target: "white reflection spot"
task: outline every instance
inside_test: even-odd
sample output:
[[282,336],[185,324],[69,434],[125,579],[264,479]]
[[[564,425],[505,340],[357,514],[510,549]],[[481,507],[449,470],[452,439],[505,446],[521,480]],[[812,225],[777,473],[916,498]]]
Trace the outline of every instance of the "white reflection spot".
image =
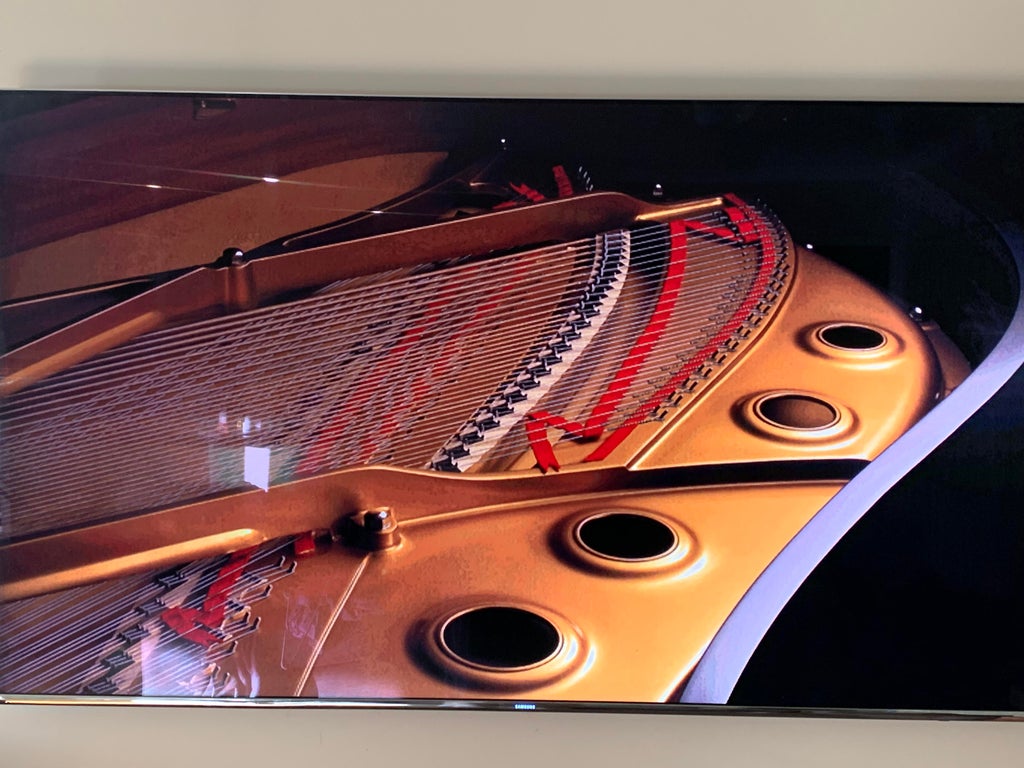
[[244,446],[244,481],[265,491],[269,490],[270,462],[270,448]]
[[679,575],[683,578],[687,578],[692,576],[701,571],[707,564],[708,558],[706,553],[701,555],[701,557],[688,568]]
[[261,179],[267,183],[277,183],[281,180],[279,178],[272,176],[265,176]]

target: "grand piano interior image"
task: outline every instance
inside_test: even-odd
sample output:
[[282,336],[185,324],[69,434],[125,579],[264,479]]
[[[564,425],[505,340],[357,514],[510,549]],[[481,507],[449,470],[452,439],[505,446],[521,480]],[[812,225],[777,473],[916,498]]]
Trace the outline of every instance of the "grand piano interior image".
[[1024,494],[1024,303],[1024,108],[1014,105],[896,103],[470,100],[0,91],[0,693],[11,700],[216,698],[536,708],[712,708],[1018,713],[1024,710],[1024,525],[1019,500]]

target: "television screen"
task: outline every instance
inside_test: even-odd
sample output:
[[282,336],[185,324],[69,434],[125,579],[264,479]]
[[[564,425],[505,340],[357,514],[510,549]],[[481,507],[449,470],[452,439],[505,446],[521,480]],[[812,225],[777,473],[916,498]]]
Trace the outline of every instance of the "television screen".
[[272,699],[506,708],[829,710],[1014,713],[1024,710],[1024,668],[1018,652],[1024,594],[1024,524],[1018,514],[1024,434],[1020,270],[1024,262],[1024,107],[984,104],[413,99],[11,91],[0,93],[0,320],[3,347],[0,441],[0,693],[11,700]]

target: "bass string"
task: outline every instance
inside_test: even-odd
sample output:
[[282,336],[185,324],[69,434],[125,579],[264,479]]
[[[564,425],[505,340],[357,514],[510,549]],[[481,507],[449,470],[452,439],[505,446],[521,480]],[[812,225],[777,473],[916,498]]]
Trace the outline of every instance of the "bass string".
[[[702,296],[700,292],[691,290],[687,295],[689,302],[688,306],[696,307],[689,317],[685,314],[678,316],[676,320],[685,321],[692,319],[708,319],[708,313],[702,304],[696,302],[709,296],[715,300],[721,298],[719,290],[717,286]],[[497,341],[488,340],[488,349],[493,353],[502,353],[506,350],[503,345],[504,337],[497,337]],[[623,347],[632,342],[635,326],[625,328],[621,333]],[[617,351],[614,346],[615,338],[610,335],[606,335],[606,339],[610,342],[609,348],[612,355]],[[285,357],[279,367],[290,367],[293,361]],[[519,349],[521,343],[518,337],[512,334],[508,334]],[[35,462],[36,457],[29,452],[24,454],[26,460]],[[322,385],[326,382],[317,373],[316,382]],[[276,373],[272,367],[268,373]],[[44,446],[40,445],[39,450],[45,450]],[[43,429],[50,429],[49,425],[45,425]],[[716,269],[715,274],[719,274]]]
[[[66,595],[74,602],[70,609],[59,605],[60,613],[48,620],[40,620],[31,629],[36,633],[41,633],[52,641],[60,642],[61,632],[57,631],[66,621],[69,614],[77,615],[79,624],[93,622],[102,609],[121,611],[116,607],[119,601],[116,595],[128,592],[127,596],[119,599],[137,602],[155,597],[169,589],[155,581],[162,573],[166,573],[166,569],[130,578],[104,582],[61,592],[58,596]],[[40,598],[30,598],[19,603],[41,604],[44,610],[48,610],[54,596],[48,595]],[[185,570],[191,575],[201,569],[202,561]],[[62,642],[55,649],[59,654],[72,647]],[[36,658],[43,662],[47,659],[39,657],[37,651]],[[75,633],[76,637],[85,637],[80,633]]]
[[[36,445],[40,451],[48,451],[48,447],[43,443],[28,439],[33,434],[25,429],[21,431],[12,430],[13,424],[8,424],[8,428],[12,431],[12,442],[24,436],[27,439],[21,440],[29,445]],[[270,359],[281,360],[280,370],[283,366],[285,371],[290,368],[301,359],[290,359],[287,354],[288,346],[283,349],[281,354],[276,353],[276,350],[271,350],[272,354]],[[14,458],[21,458],[30,463],[34,463],[36,458],[28,451],[24,450],[15,453]],[[81,423],[84,418],[84,414],[75,402],[75,408],[73,414],[77,422]],[[49,431],[54,426],[41,421],[37,421],[39,430]],[[108,409],[111,415],[116,415],[118,408],[118,403],[114,402]],[[129,393],[129,399],[140,400],[136,391]],[[143,408],[153,411],[156,410],[144,403]],[[57,413],[56,418],[65,418],[65,414]],[[319,380],[319,372],[314,370],[313,375]],[[113,429],[110,422],[103,423]],[[109,416],[106,413],[100,412],[100,416]],[[268,371],[272,374],[275,373],[271,367]]]
[[38,642],[18,654],[12,654],[6,663],[8,671],[15,673],[8,676],[8,682],[21,688],[45,686],[48,681],[86,676],[96,662],[114,652],[121,646],[116,635],[125,629],[125,613],[119,610],[120,604],[127,601],[123,600],[106,605],[93,606],[93,610],[102,611],[102,623],[91,623],[89,630],[77,630],[59,626],[48,642]]
[[703,312],[700,313],[703,314]]
[[[90,597],[75,603],[70,611],[66,610],[64,620],[69,612],[81,617],[74,626],[58,632],[59,626],[51,625],[36,628],[49,643],[28,649],[19,655],[8,657],[19,666],[29,663],[39,670],[40,675],[50,678],[72,675],[89,675],[92,669],[81,670],[83,664],[94,666],[100,658],[124,645],[116,636],[131,626],[151,622],[153,618],[131,613],[133,606],[168,595],[179,587],[167,588],[155,581],[167,569],[132,578],[126,583],[123,579],[112,585],[108,582],[100,584]],[[193,574],[207,572],[189,587],[194,596],[186,596],[181,605],[197,607],[203,603],[205,591],[220,577],[234,575],[249,568],[250,564],[270,557],[290,546],[295,539],[289,537],[263,546],[247,564],[222,572],[216,567],[224,561],[224,556],[189,563],[185,568]],[[74,632],[95,615],[103,615],[103,623],[90,633]],[[282,572],[272,579],[263,579],[268,585],[288,574]],[[169,628],[164,634],[169,642],[176,637]],[[252,587],[244,584],[233,591],[245,592]],[[68,591],[73,598],[79,595],[79,589]],[[29,599],[35,602],[46,602],[47,597]]]
[[[131,376],[135,367],[144,368],[152,364],[187,359],[190,353],[207,354],[211,344],[223,346],[242,343],[262,332],[268,325],[271,333],[280,333],[279,327],[300,338],[311,336],[322,328],[373,327],[380,324],[384,308],[398,309],[408,305],[413,307],[427,299],[459,298],[468,302],[494,291],[485,281],[477,281],[477,287],[463,296],[453,290],[435,290],[430,286],[421,287],[415,292],[388,289],[380,296],[366,298],[359,302],[318,307],[305,314],[292,313],[287,323],[273,316],[262,316],[244,324],[235,325],[227,335],[221,327],[211,328],[206,335],[175,340],[177,344],[165,344],[155,352],[146,345],[145,338],[104,354],[94,360],[53,377],[12,399],[5,412],[15,413],[18,405],[32,399],[50,401],[70,386],[82,384],[100,384],[112,374],[122,378]],[[551,288],[539,282],[540,289],[550,292]]]
[[[424,444],[421,447],[403,435],[402,439],[403,443],[402,450],[407,455],[421,453],[414,462],[414,466],[422,463],[422,454],[436,449],[437,441]],[[671,358],[667,355],[653,358],[649,363],[658,366],[666,360],[677,363],[681,353],[677,352]],[[645,392],[641,391],[624,400],[625,405],[643,398]],[[337,453],[353,446],[344,441],[340,441],[334,450]],[[543,407],[548,410],[555,408],[550,401],[545,403]],[[607,428],[613,428],[618,421],[612,418]],[[463,418],[464,412],[460,412],[454,415],[458,418]],[[660,381],[652,382],[652,386],[659,385]],[[102,476],[103,472],[96,472],[97,476]],[[332,463],[345,463],[341,461]]]
[[[125,591],[135,584],[148,596],[157,592],[145,590],[146,584],[144,577],[127,581],[123,580],[99,585],[100,589],[90,589],[91,598],[81,603],[62,606],[63,614],[37,627],[31,628],[30,644],[17,652],[5,654],[3,671],[8,684],[20,686],[44,683],[45,679],[66,675],[75,664],[81,666],[86,658],[90,664],[101,656],[124,622],[118,607]],[[29,604],[47,603],[52,596],[28,599]],[[67,626],[65,620],[70,615],[75,617],[74,624]],[[81,594],[81,589],[67,591],[72,597]],[[86,628],[93,625],[92,629],[86,632]]]
[[[106,353],[93,363],[77,372],[75,379],[82,379],[83,383],[98,387],[113,374],[119,380],[132,375],[132,371],[117,353]],[[48,386],[38,386],[11,399],[3,415],[6,422],[19,416],[22,409],[34,404],[60,403]],[[285,326],[288,330],[283,340],[287,342],[292,340],[292,336],[303,338],[312,336],[317,324],[304,322]],[[551,289],[542,286],[534,292],[544,313],[550,312]],[[733,257],[727,253],[721,260],[704,259],[700,268],[709,272],[729,264]],[[165,358],[166,363],[190,360],[190,352],[198,356],[209,352],[208,348],[197,345],[176,357]],[[332,326],[350,327],[355,324],[346,317],[344,323],[340,322],[335,311],[328,312]],[[230,343],[244,341],[243,336],[212,339],[219,345],[230,347]],[[713,254],[721,249],[713,246],[703,251],[693,250],[690,256],[699,257],[705,253]],[[68,386],[67,379],[73,376],[69,371],[61,381],[53,381],[53,387]],[[522,318],[523,325],[533,325],[537,319],[528,315]],[[483,296],[494,289],[484,285],[477,293]],[[650,274],[656,274],[661,266],[654,266],[645,271]],[[700,269],[691,272],[691,278],[700,274]],[[381,308],[377,305],[375,317],[379,317]],[[477,297],[471,293],[466,299],[472,299]],[[248,329],[252,336],[253,326]]]
[[[267,369],[272,375],[274,365],[280,369],[284,366],[290,368],[293,364],[293,358],[296,363],[305,354],[305,350],[297,345],[287,343],[290,339],[286,339],[282,350],[272,349],[272,360]],[[506,332],[506,336],[510,336],[515,339],[517,343],[521,343],[517,336],[513,336],[508,333],[508,324],[501,324],[501,317],[495,317],[493,323],[498,324],[500,331]],[[536,328],[539,317],[535,315],[526,319],[523,324],[532,328]],[[496,349],[500,347],[502,337],[495,335],[488,337],[488,344],[493,343]],[[13,428],[18,423],[17,420],[11,417],[6,420],[7,429]],[[700,275],[698,270],[694,270],[690,275],[691,281],[691,285]],[[423,338],[421,338],[421,342],[425,344],[431,340],[431,333],[425,333]],[[235,353],[237,357],[245,358],[248,354],[247,350],[241,350]],[[65,408],[69,409],[78,407],[78,403],[74,402],[70,404],[66,404]],[[445,329],[437,333],[444,333],[449,334],[453,333],[451,328]],[[696,292],[691,292],[691,297],[696,298],[700,295]],[[708,270],[711,271],[717,270],[718,265],[714,265]],[[142,400],[136,394],[132,393],[131,397]],[[542,316],[546,316],[546,311],[539,314]],[[109,400],[111,395],[106,392],[106,396]],[[225,357],[226,360],[230,361],[230,357]],[[248,373],[246,370],[242,373]],[[231,367],[226,367],[230,370]]]
[[[261,308],[223,318],[216,318],[187,325],[183,327],[151,332],[142,338],[104,356],[105,360],[120,363],[123,368],[127,361],[123,357],[125,347],[133,354],[144,356],[150,351],[150,346],[162,340],[166,342],[167,337],[179,341],[205,328],[207,332],[222,333],[233,325],[249,326],[257,315],[273,313],[279,316],[290,313],[308,314],[312,309],[304,308],[306,304],[322,300],[315,297],[310,299],[299,300],[286,305]],[[564,244],[550,248],[514,254],[504,258],[518,258],[526,256],[543,256],[556,248],[558,253],[564,253],[568,248]],[[436,273],[431,276],[455,286],[452,290],[457,290],[460,277]],[[57,374],[39,386],[46,387],[59,386],[64,378],[64,374]],[[394,292],[396,287],[387,282],[383,289]],[[423,289],[430,290],[430,275],[428,275]],[[344,301],[348,296],[335,296],[337,301]],[[462,265],[471,269],[479,265]],[[406,289],[412,290],[414,286],[405,285]],[[304,322],[310,320],[308,316],[303,318]],[[571,245],[568,250],[573,252]]]
[[[73,626],[67,626],[67,613],[59,626],[42,628],[45,641],[27,649],[17,659],[20,665],[30,664],[43,675],[50,677],[58,675],[87,674],[89,670],[82,670],[83,664],[96,665],[99,659],[118,650],[124,650],[127,645],[118,635],[135,626],[142,626],[153,621],[153,617],[133,612],[133,607],[155,599],[166,601],[169,608],[175,600],[174,593],[182,590],[180,584],[169,588],[155,581],[165,570],[147,574],[130,582],[127,590],[120,586],[124,581],[119,582],[116,590],[100,590],[87,600],[72,607],[70,614],[84,617]],[[222,557],[192,562],[177,569],[189,571],[189,576],[184,582],[188,591],[207,590],[221,574],[214,567],[223,561]],[[102,623],[89,633],[82,631],[82,625],[89,622],[91,616],[102,616]],[[278,551],[292,543],[290,538],[282,543],[276,543],[257,558]],[[203,594],[191,599],[186,593],[181,597],[185,604],[202,602]],[[198,573],[211,568],[215,569],[197,581],[193,577]],[[50,596],[46,596],[32,601],[44,601]],[[251,588],[245,585],[243,592]]]
[[[81,613],[84,620],[88,620],[96,603],[110,603],[109,590],[124,591],[123,580],[112,582],[108,581],[55,593],[59,600],[70,600],[73,604],[73,610]],[[27,619],[33,623],[32,630],[48,633],[52,628],[47,620],[43,620],[38,611],[58,614],[55,620],[59,622],[66,619],[67,611],[61,603],[53,604],[55,596],[51,595],[40,598],[31,598],[11,604],[20,609],[25,605],[33,606],[27,613]],[[131,586],[141,579],[145,587],[152,590],[154,595],[169,588],[158,583],[157,579],[163,574],[167,573],[169,569],[162,569],[128,580],[129,588],[133,595],[141,595],[143,590]],[[183,578],[187,578],[223,558],[219,556],[205,561],[196,561],[187,566],[173,569],[183,574]],[[267,552],[273,553],[290,544],[293,539],[289,538],[275,542]]]
[[[216,336],[235,328],[249,328],[255,320],[268,317],[281,319],[296,314],[304,324],[308,323],[317,302],[330,305],[320,310],[329,314],[337,309],[334,305],[350,302],[351,298],[348,294],[333,293],[328,297],[313,297],[294,301],[284,305],[274,305],[238,313],[226,317],[194,322],[184,326],[150,332],[143,337],[103,356],[104,360],[118,363],[122,368],[128,361],[126,355],[145,355],[152,351],[152,347],[159,344],[189,343],[196,338],[201,344],[203,333]],[[386,280],[383,285],[378,286],[378,292],[398,293],[412,298],[418,293],[428,295],[438,292],[434,283],[441,283],[440,293],[460,291],[462,283],[476,278],[473,271],[483,264],[490,266],[493,261],[528,258],[537,261],[547,259],[545,265],[558,264],[547,258],[553,254],[575,258],[578,248],[593,248],[593,241],[578,240],[572,243],[563,244],[496,257],[489,261],[464,264],[430,273],[406,274],[404,280],[398,283]],[[378,295],[363,299],[370,313],[378,312],[375,302],[379,301]],[[50,377],[43,386],[59,384],[66,375],[72,375],[70,371]],[[658,240],[658,235],[646,235],[648,240]],[[365,287],[360,287],[356,292],[365,293]]]
[[[154,687],[173,681],[185,683],[185,676],[195,674],[210,663],[210,657],[221,653],[224,646],[229,645],[236,639],[229,632],[224,642],[212,649],[202,648],[168,628],[160,628],[159,619],[149,619],[156,631],[156,640],[152,640],[152,633],[143,641],[144,647],[135,644],[140,656],[145,656],[149,667],[148,671],[141,665],[145,686]],[[217,566],[222,559],[202,561],[203,569],[209,569],[199,584],[181,604],[187,607],[197,607],[205,601],[204,593],[215,580],[227,574],[232,575],[249,567],[245,565],[231,571],[223,571]],[[265,546],[262,551],[254,554],[253,561],[263,559],[292,544],[293,539],[289,538]],[[236,586],[224,602],[230,602],[250,589],[248,585]],[[263,581],[268,587],[291,572],[278,569],[274,577]],[[159,653],[169,648],[176,652],[169,657],[172,663],[168,665],[168,657]],[[178,651],[182,646],[193,652],[182,655]],[[242,608],[243,613],[252,609],[253,601]],[[225,616],[222,626],[230,621],[229,617]]]
[[[457,294],[464,282],[474,279],[481,262],[458,265],[430,272],[395,270],[385,273],[382,282],[369,291],[366,286],[360,286],[349,292],[335,292],[325,295],[293,300],[285,304],[277,304],[194,322],[185,325],[152,331],[136,340],[105,354],[104,358],[124,365],[128,355],[145,355],[162,345],[187,344],[196,339],[201,343],[204,336],[216,337],[235,329],[245,329],[262,320],[283,320],[294,316],[304,323],[317,311],[329,313],[350,303],[355,295],[368,312],[374,313],[381,294],[398,292],[405,296],[431,295],[438,290],[437,284],[441,283],[441,290]],[[510,254],[492,259],[499,265],[504,261],[524,259],[542,261],[551,253],[573,256],[578,248],[593,245],[583,241],[553,247]],[[70,370],[64,374],[56,374],[48,380],[58,383]],[[402,279],[393,279],[395,274],[400,274]]]
[[[95,641],[95,637],[86,633],[87,628],[100,621],[100,633],[106,627],[108,636],[112,627],[106,614],[95,610],[95,606],[108,604],[120,593],[132,588],[125,586],[125,579],[116,582],[90,585],[36,598],[25,599],[5,608],[9,619],[13,613],[21,620],[6,621],[2,632],[5,652],[3,657],[11,670],[28,672],[31,663],[46,664],[57,654],[73,650],[76,644]],[[134,580],[130,584],[146,586],[144,581]],[[49,655],[40,655],[45,648],[49,648]],[[71,643],[62,641],[66,637],[73,638]]]

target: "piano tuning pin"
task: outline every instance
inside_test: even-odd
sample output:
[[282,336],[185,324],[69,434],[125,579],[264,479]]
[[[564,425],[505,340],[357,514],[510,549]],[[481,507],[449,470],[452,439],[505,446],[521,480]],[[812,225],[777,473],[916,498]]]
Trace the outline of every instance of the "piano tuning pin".
[[500,400],[491,405],[490,409],[493,416],[499,418],[503,416],[511,414],[514,412],[511,406],[504,400]]
[[452,460],[450,456],[444,456],[443,458],[432,461],[431,468],[436,471],[451,472],[458,472],[460,471],[456,463]]
[[123,642],[130,645],[144,638],[149,636],[149,631],[140,624],[139,624],[124,630],[118,634],[118,638]]
[[118,689],[116,685],[106,677],[102,677],[83,686],[83,692],[88,695],[103,696],[110,696],[118,693]]
[[652,197],[661,199],[660,198],[664,197],[664,191],[663,186],[659,183],[655,183],[653,187],[652,193]]
[[115,673],[132,665],[134,662],[131,656],[123,650],[119,650],[101,659],[101,664],[111,671],[111,673]]
[[167,589],[173,588],[185,582],[187,578],[183,573],[181,569],[176,569],[164,572],[155,578],[156,582]]
[[445,449],[449,459],[454,460],[464,458],[469,455],[469,451],[461,442]]
[[493,413],[485,413],[480,415],[475,421],[479,429],[484,431],[498,427],[500,423]]
[[137,606],[136,607],[136,611],[147,617],[153,616],[162,612],[166,607],[163,602],[155,598],[153,598]]
[[577,167],[576,176],[580,186],[584,192],[591,192],[594,190],[594,186],[592,178],[586,168],[581,165]]

